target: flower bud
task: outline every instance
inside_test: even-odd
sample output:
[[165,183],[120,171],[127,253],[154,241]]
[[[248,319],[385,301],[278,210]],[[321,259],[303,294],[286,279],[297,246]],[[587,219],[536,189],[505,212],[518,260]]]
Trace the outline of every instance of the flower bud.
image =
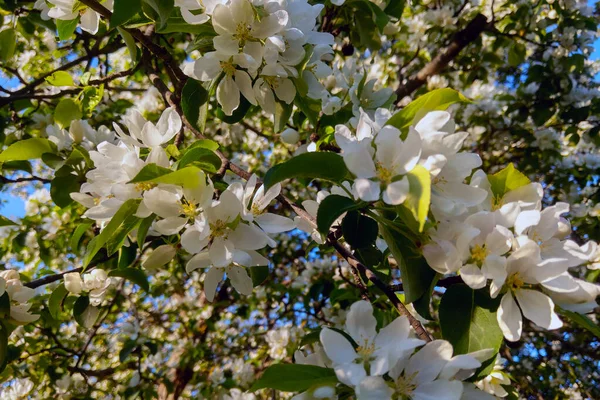
[[84,135],[84,131],[85,129],[81,120],[73,120],[70,125],[69,132],[75,144],[76,143],[80,143],[83,141]]
[[83,289],[83,282],[80,274],[76,272],[71,273],[64,274],[64,283],[65,287],[69,292],[77,295],[81,293]]
[[284,143],[291,144],[296,144],[299,140],[299,134],[297,130],[290,128],[286,128],[281,134],[281,139]]

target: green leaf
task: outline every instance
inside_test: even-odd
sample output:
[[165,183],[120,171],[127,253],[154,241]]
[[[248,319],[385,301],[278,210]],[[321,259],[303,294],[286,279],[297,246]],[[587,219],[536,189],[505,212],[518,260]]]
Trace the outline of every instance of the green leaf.
[[14,55],[15,50],[16,46],[16,33],[14,29],[10,28],[4,30],[0,32],[0,61],[5,62],[11,60]]
[[141,269],[135,268],[128,268],[115,270],[110,271],[108,275],[112,277],[119,277],[124,278],[132,282],[141,287],[144,291],[149,292],[150,288],[146,274]]
[[377,5],[369,0],[365,2],[371,9],[373,13],[375,16],[375,23],[379,31],[380,31],[382,34],[385,27],[388,23],[390,19],[389,18],[385,12]]
[[209,98],[209,94],[199,81],[189,78],[186,83],[182,91],[181,104],[183,113],[186,118],[196,129],[200,130],[201,126],[205,125],[207,114],[201,112],[201,109],[204,104],[208,102]]
[[403,203],[412,213],[419,224],[419,232],[422,232],[428,215],[431,198],[431,179],[429,171],[424,166],[418,165],[406,175],[409,182],[409,193],[404,203]]
[[87,296],[79,296],[73,305],[73,309],[72,312],[73,316],[78,323],[83,326],[87,325],[84,322],[82,317],[89,305],[89,297]]
[[143,219],[140,224],[138,228],[137,237],[137,243],[139,248],[141,249],[146,239],[149,229],[156,218],[157,216],[156,214],[152,214],[148,217]]
[[68,40],[73,34],[79,22],[79,17],[72,20],[56,20],[56,26],[58,34],[59,40]]
[[58,125],[62,128],[67,128],[73,120],[81,119],[83,115],[79,104],[74,100],[69,98],[65,98],[60,101],[56,107],[54,111],[54,119]]
[[8,342],[9,332],[2,321],[0,321],[0,373],[6,368],[8,356]]
[[113,13],[110,20],[110,26],[114,28],[121,25],[125,23],[131,19],[142,10],[142,4],[141,0],[115,0],[113,7]]
[[220,145],[216,142],[212,140],[208,139],[201,139],[194,142],[184,150],[184,153],[196,148],[203,148],[208,149],[214,151],[218,150],[219,146]]
[[73,199],[70,197],[70,193],[79,192],[81,184],[81,182],[72,175],[66,176],[59,176],[54,178],[51,183],[50,191],[51,197],[55,204],[61,208],[63,208],[67,206],[73,202]]
[[342,230],[344,238],[348,244],[349,244],[355,249],[364,248],[376,242],[378,234],[378,225],[376,221],[371,218],[356,211],[349,211],[342,220]]
[[86,268],[97,253],[103,247],[122,224],[126,217],[135,213],[141,200],[139,199],[129,199],[119,209],[99,235],[94,238],[88,245],[86,253],[83,262],[83,267]]
[[67,297],[68,293],[69,293],[64,284],[60,284],[60,285],[56,287],[50,296],[48,302],[48,308],[51,315],[53,319],[58,320],[60,312],[62,308],[63,300]]
[[405,0],[390,0],[387,6],[385,7],[384,12],[389,15],[397,19],[400,19],[403,13],[405,5]]
[[295,96],[294,103],[302,112],[308,118],[310,122],[314,127],[318,126],[318,121],[321,110],[321,101],[308,98],[309,97]]
[[165,34],[170,33],[189,33],[197,35],[197,39],[204,38],[208,38],[212,41],[212,37],[216,36],[216,33],[211,23],[191,25],[186,22],[181,15],[178,8],[175,8],[168,20],[165,27],[157,29],[157,33]]
[[526,185],[531,182],[525,175],[516,169],[512,163],[510,163],[503,169],[495,174],[488,177],[491,187],[492,192],[496,197],[502,198],[507,193],[513,190]]
[[169,18],[174,7],[174,0],[143,0],[145,4],[151,7],[156,14],[157,15],[151,15],[152,18],[159,21],[158,29],[163,29],[167,24]]
[[145,182],[171,184],[183,186],[185,188],[195,188],[199,186],[204,177],[204,173],[200,168],[193,166],[188,166],[176,171],[173,171],[167,168],[161,167],[153,163],[151,163],[143,167],[141,171],[128,183],[140,183]]
[[440,277],[440,274],[436,274],[434,278],[431,282],[429,289],[425,291],[423,295],[413,302],[413,306],[420,316],[428,320],[433,321],[435,318],[432,316],[430,308],[431,299],[433,291]]
[[284,130],[291,116],[293,109],[293,104],[289,104],[280,101],[276,101],[275,105],[274,124],[274,133],[278,133]]
[[0,319],[6,319],[10,318],[11,301],[8,292],[5,291],[0,298]]
[[401,110],[395,114],[387,121],[386,125],[391,125],[402,131],[406,131],[408,127],[416,123],[429,112],[439,110],[445,110],[451,105],[457,103],[468,103],[471,101],[455,90],[447,88],[443,88],[434,90],[414,100]]
[[53,153],[56,151],[56,147],[53,143],[46,139],[40,138],[31,138],[15,142],[0,154],[0,162],[13,161],[19,160],[20,161],[24,160],[39,159],[45,153]]
[[79,245],[83,236],[90,228],[93,224],[95,222],[91,221],[87,221],[78,225],[73,234],[70,240],[69,245],[70,243],[70,248],[75,251],[79,249]]
[[268,170],[264,179],[265,190],[267,190],[275,184],[290,178],[299,178],[322,179],[340,183],[349,173],[341,156],[335,153],[325,152],[311,152],[301,154],[283,163],[277,165]]
[[253,266],[255,267],[250,267],[248,268],[253,284],[254,287],[261,285],[268,277],[269,275],[269,270],[268,266]]
[[361,205],[354,202],[351,198],[333,194],[326,197],[319,205],[317,216],[317,226],[320,233],[325,234],[329,233],[331,225],[345,212],[359,208]]
[[128,49],[131,58],[134,64],[137,64],[140,59],[141,52],[137,46],[135,39],[131,35],[131,34],[122,28],[118,26],[117,30],[122,37]]
[[127,236],[132,230],[136,229],[141,221],[142,220],[134,215],[128,215],[125,219],[121,225],[117,229],[112,236],[106,243],[107,255],[111,256],[115,253],[122,247]]
[[45,78],[46,82],[53,86],[75,86],[75,83],[72,77],[68,72],[62,71],[58,71]]
[[27,161],[23,160],[18,160],[20,161],[12,161],[6,162],[0,165],[0,168],[5,171],[24,171],[29,173],[32,174],[33,172],[31,165],[32,164]]
[[600,326],[594,323],[590,318],[585,315],[574,312],[561,308],[557,306],[556,311],[561,315],[566,317],[573,322],[591,333],[598,338],[600,338]]
[[524,44],[514,41],[512,46],[509,47],[508,52],[508,62],[512,67],[516,67],[525,61],[526,55],[526,48]]
[[5,217],[0,215],[0,227],[18,225],[18,224]]
[[104,85],[100,85],[99,87],[86,87],[81,93],[81,105],[82,109],[86,116],[91,116],[92,113],[96,108],[103,98],[104,90]]
[[439,315],[442,338],[449,341],[453,346],[455,354],[463,354],[486,349],[493,349],[494,353],[483,368],[476,375],[480,377],[485,376],[493,366],[493,361],[503,341],[503,334],[498,324],[496,313],[501,299],[491,299],[485,290],[474,290],[463,284],[457,284],[448,288],[442,297],[439,308]]
[[180,169],[190,164],[198,167],[207,172],[212,173],[216,173],[221,167],[221,159],[211,150],[201,147],[197,147],[190,150],[186,151],[182,158],[180,159],[178,167]]
[[313,387],[328,385],[334,386],[337,382],[337,378],[333,369],[325,368],[311,365],[291,364],[276,364],[268,367],[263,374],[252,386],[250,391],[255,391],[264,388],[269,388],[289,392],[301,392],[309,389]]
[[399,233],[390,228],[380,224],[379,230],[387,244],[392,254],[399,265],[405,298],[406,303],[411,303],[422,297],[430,287],[431,283],[436,276],[436,272],[429,267],[426,261],[416,248],[414,248],[412,243]]

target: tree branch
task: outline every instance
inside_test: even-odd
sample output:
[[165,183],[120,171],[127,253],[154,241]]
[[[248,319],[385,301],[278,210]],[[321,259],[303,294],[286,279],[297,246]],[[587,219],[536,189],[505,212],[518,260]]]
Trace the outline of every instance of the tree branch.
[[438,54],[427,64],[412,78],[408,79],[406,83],[400,85],[396,90],[397,100],[396,105],[398,106],[401,101],[404,97],[409,95],[426,83],[429,77],[436,75],[445,69],[448,65],[467,45],[476,40],[479,36],[488,26],[488,22],[485,16],[481,14],[477,14],[464,29],[456,33],[450,44],[445,48],[440,50]]

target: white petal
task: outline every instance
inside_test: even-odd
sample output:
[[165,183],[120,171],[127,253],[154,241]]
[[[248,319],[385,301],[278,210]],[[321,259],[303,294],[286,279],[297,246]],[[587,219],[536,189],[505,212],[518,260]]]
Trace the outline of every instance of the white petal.
[[226,76],[222,79],[217,88],[216,96],[219,103],[222,107],[225,114],[229,116],[232,115],[233,111],[237,109],[240,103],[240,92],[237,85],[231,77]]
[[205,276],[204,283],[204,287],[205,295],[208,301],[211,302],[213,301],[218,283],[223,279],[223,271],[221,268],[211,267],[207,272]]
[[208,252],[203,252],[196,255],[190,259],[186,265],[186,272],[189,274],[195,270],[208,267],[212,265],[212,261],[211,260]]
[[379,182],[372,181],[368,179],[364,179],[356,179],[354,185],[354,190],[358,195],[361,200],[366,201],[375,201],[379,200],[380,194],[380,186]]
[[233,252],[235,248],[233,244],[229,240],[225,240],[222,238],[216,238],[210,246],[209,251],[210,258],[214,265],[218,267],[222,267],[227,266],[231,263],[233,256],[232,252]]
[[456,380],[452,381],[436,380],[436,381],[427,383],[419,386],[415,389],[412,395],[412,400],[460,400],[463,392],[463,386],[462,382]]
[[473,264],[467,264],[460,269],[460,275],[465,283],[473,289],[479,289],[485,287],[487,280],[481,269],[477,265]]
[[341,334],[335,331],[325,327],[320,331],[320,341],[327,356],[332,360],[334,364],[346,364],[350,363],[356,359],[357,355],[351,343]]
[[231,281],[232,285],[240,294],[245,295],[251,295],[253,287],[252,280],[247,272],[246,268],[237,266],[232,266],[227,269],[227,275]]
[[346,329],[350,335],[356,342],[359,346],[364,345],[365,340],[370,343],[375,339],[377,322],[373,314],[373,308],[370,302],[362,300],[360,300],[351,305],[346,321]]
[[558,316],[554,311],[554,302],[546,295],[537,291],[526,289],[522,289],[517,291],[516,292],[516,297],[524,316],[539,326],[546,329],[557,329],[562,327],[562,322]]
[[356,389],[357,395],[357,400],[391,400],[394,392],[388,385],[384,379],[380,377],[376,376],[369,376],[362,380]]
[[278,215],[271,213],[265,213],[257,216],[255,220],[258,225],[267,233],[279,233],[288,231],[294,229],[295,227],[294,221],[289,218]]
[[522,320],[521,313],[511,293],[504,294],[497,312],[497,319],[500,327],[504,334],[505,338],[512,342],[517,341],[520,339],[522,331]]
[[384,202],[391,205],[398,205],[403,203],[406,199],[409,193],[410,188],[409,185],[408,177],[404,177],[397,181],[388,184],[384,192],[383,197]]

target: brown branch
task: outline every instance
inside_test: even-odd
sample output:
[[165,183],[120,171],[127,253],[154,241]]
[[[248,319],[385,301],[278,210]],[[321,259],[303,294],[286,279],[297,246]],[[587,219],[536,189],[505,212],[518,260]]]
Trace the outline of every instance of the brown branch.
[[488,22],[485,16],[481,14],[477,14],[464,29],[456,33],[451,42],[446,48],[440,50],[436,56],[417,73],[414,77],[409,79],[405,84],[401,84],[396,90],[397,100],[396,105],[398,106],[401,101],[404,97],[409,95],[426,83],[429,77],[436,75],[443,71],[454,58],[469,44],[477,39],[480,35],[488,26]]
[[0,183],[4,184],[9,183],[31,182],[38,181],[44,183],[49,183],[52,181],[49,179],[43,178],[35,176],[27,177],[22,177],[14,179],[7,178],[3,176],[0,176]]
[[422,325],[408,310],[398,297],[395,292],[391,289],[375,275],[375,273],[358,261],[350,251],[335,239],[332,231],[328,236],[328,243],[333,246],[340,255],[348,262],[350,266],[366,276],[369,281],[370,281],[386,295],[399,313],[399,314],[407,317],[411,325],[419,338],[427,342],[432,341],[432,338]]

